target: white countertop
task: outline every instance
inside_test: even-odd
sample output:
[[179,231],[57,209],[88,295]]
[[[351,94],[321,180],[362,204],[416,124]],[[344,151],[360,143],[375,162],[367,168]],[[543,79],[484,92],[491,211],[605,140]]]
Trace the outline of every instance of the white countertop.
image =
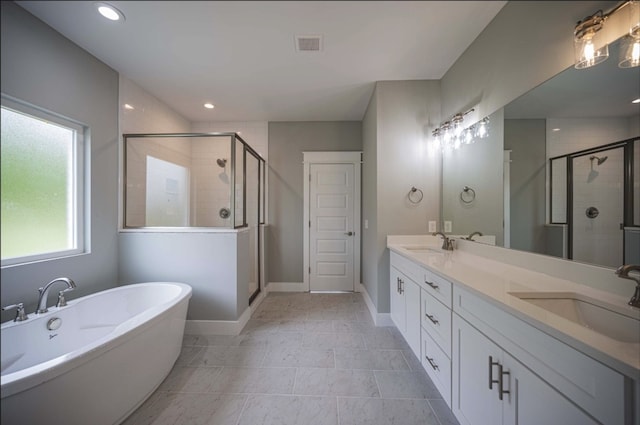
[[[626,343],[608,337],[514,296],[510,292],[567,292],[589,297],[612,306],[615,310],[640,320],[640,309],[629,306],[624,297],[543,273],[485,258],[461,250],[441,251],[441,240],[428,236],[419,239],[411,236],[388,236],[387,248],[404,257],[417,263],[451,281],[478,294],[518,318],[561,341],[633,379],[640,380],[640,343]],[[417,252],[406,249],[418,246],[427,246],[441,252]]]

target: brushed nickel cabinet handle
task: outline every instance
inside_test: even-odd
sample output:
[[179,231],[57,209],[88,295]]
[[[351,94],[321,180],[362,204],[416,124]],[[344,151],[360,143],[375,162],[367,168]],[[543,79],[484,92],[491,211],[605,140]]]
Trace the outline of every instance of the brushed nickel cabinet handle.
[[426,314],[425,312],[426,317],[434,324],[439,324],[439,321],[432,315]]
[[428,361],[431,367],[435,370],[439,370],[439,368],[437,364],[435,363],[433,358],[429,358],[429,357],[425,355],[426,360]]
[[439,287],[439,286],[432,282],[429,282],[429,281],[425,279],[425,283],[430,286],[434,289],[438,289]]
[[504,390],[504,377],[505,375],[510,376],[510,372],[508,371],[504,371],[503,369],[503,365],[498,365],[499,371],[499,379],[498,377],[499,383],[498,382],[499,388],[498,387],[499,396],[499,400],[503,400],[503,395],[506,394],[510,394],[510,390]]
[[492,356],[489,356],[489,389],[492,390],[492,386],[495,382],[496,384],[500,382],[500,380],[494,380],[493,377],[493,366],[500,366],[498,362],[494,362]]

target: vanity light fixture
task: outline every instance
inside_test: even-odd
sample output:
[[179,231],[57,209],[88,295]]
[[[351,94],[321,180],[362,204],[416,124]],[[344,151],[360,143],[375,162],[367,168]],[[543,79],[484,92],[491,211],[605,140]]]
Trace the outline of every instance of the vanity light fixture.
[[600,39],[599,33],[610,16],[627,6],[630,18],[629,34],[622,39],[619,63],[620,68],[636,67],[640,65],[640,0],[626,0],[607,13],[600,10],[578,22],[574,29],[574,40],[575,68],[580,69],[588,68],[604,61],[609,57],[608,45]]
[[215,106],[211,103],[205,103],[203,106],[208,109],[214,109]]
[[124,21],[125,17],[123,13],[117,8],[110,4],[101,2],[98,2],[93,4],[99,13],[105,18],[112,21]]
[[464,126],[464,117],[475,110],[473,108],[463,113],[457,113],[451,119],[444,122],[438,127],[432,131],[433,140],[432,143],[432,148],[436,150],[445,150],[458,149],[464,144],[472,144],[477,139],[481,139],[488,136],[488,130],[489,118],[485,117],[480,121],[469,126]]
[[634,99],[631,103],[636,104],[640,104],[640,98],[636,98],[638,99]]

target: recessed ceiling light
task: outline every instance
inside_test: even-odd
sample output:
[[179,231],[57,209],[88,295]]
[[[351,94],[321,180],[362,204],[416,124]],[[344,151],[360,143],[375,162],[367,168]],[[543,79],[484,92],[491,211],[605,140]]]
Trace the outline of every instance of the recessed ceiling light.
[[105,3],[94,3],[95,6],[100,14],[107,19],[114,21],[124,21],[125,17],[123,13],[112,5]]
[[131,110],[135,109],[132,105],[128,104],[125,104],[123,105],[124,109]]
[[214,105],[210,103],[206,103],[205,102],[204,107],[208,109],[213,109],[214,107]]
[[640,103],[640,98],[638,98],[634,100],[631,102],[634,104],[636,104]]

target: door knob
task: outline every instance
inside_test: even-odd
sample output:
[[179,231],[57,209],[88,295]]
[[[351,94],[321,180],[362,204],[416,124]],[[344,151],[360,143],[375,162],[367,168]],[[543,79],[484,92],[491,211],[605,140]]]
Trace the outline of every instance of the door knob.
[[349,236],[353,236],[354,234],[354,232],[350,231],[349,232],[345,232],[345,235]]

